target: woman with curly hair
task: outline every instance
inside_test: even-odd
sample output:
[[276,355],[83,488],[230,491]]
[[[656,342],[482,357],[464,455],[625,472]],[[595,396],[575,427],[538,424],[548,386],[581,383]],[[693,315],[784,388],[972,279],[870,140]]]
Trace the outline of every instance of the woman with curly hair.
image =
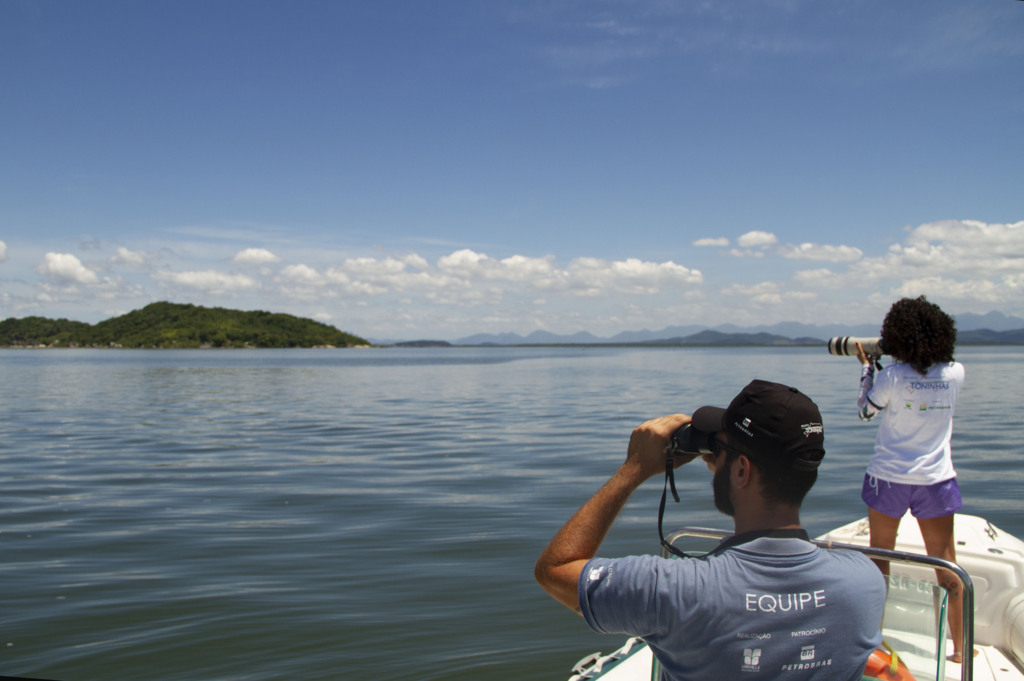
[[[909,510],[917,520],[928,555],[955,561],[954,515],[963,505],[952,462],[950,442],[955,405],[964,380],[964,366],[953,359],[957,332],[954,320],[923,296],[914,299],[904,298],[894,303],[885,317],[881,331],[882,349],[896,361],[875,374],[875,363],[857,343],[858,357],[863,366],[858,403],[860,419],[867,421],[880,414],[876,444],[863,482],[862,497],[868,506],[871,547],[893,549],[902,516]],[[949,591],[949,620],[954,649],[951,661],[962,662],[962,595],[956,579],[940,569],[937,579]],[[878,562],[884,574],[888,574],[888,562]]]

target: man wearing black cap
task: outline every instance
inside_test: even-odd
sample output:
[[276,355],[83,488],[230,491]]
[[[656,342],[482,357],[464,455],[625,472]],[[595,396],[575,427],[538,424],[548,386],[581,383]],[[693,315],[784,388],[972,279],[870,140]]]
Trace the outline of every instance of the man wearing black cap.
[[[594,631],[643,637],[661,663],[664,680],[705,679],[754,678],[859,680],[869,655],[881,641],[880,626],[885,597],[884,577],[869,559],[855,552],[817,549],[800,525],[799,512],[802,500],[815,481],[824,452],[822,420],[817,406],[797,389],[755,379],[726,408],[702,407],[691,418],[681,413],[647,421],[631,433],[626,460],[606,484],[559,531],[537,561],[534,575],[551,596],[581,614]],[[715,507],[734,518],[735,534],[705,558],[680,560],[646,556],[607,559],[595,558],[599,545],[633,491],[647,479],[665,471],[670,437],[688,422],[695,430],[712,435],[704,460],[712,472]],[[675,454],[673,465],[678,468],[702,454]]]

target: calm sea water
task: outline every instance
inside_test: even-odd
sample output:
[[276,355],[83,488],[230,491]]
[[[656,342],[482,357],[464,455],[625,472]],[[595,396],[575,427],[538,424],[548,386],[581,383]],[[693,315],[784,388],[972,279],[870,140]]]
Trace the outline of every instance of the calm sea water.
[[[558,527],[608,477],[622,459],[631,428],[648,417],[726,402],[753,376],[797,385],[819,402],[825,421],[828,452],[818,483],[805,504],[803,520],[814,535],[865,514],[858,490],[877,426],[860,423],[854,413],[859,364],[815,349],[460,348],[280,351],[0,351],[0,557],[0,675],[79,681],[266,679],[566,679],[570,665],[586,653],[618,646],[618,639],[598,636],[534,585],[532,562]],[[1024,538],[1018,415],[1024,349],[967,347],[957,354],[967,367],[967,382],[959,403],[953,446],[967,513],[985,516],[1001,528]],[[637,491],[604,545],[605,556],[656,550],[660,479]],[[710,503],[710,476],[702,465],[677,473],[682,503],[670,505],[666,525],[730,526]]]

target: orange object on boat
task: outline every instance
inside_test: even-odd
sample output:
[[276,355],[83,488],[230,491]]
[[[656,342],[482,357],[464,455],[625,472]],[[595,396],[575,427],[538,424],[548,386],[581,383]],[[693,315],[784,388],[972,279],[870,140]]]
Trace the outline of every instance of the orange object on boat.
[[893,648],[883,641],[884,650],[880,647],[871,653],[864,672],[864,676],[876,678],[886,681],[915,681],[914,677]]

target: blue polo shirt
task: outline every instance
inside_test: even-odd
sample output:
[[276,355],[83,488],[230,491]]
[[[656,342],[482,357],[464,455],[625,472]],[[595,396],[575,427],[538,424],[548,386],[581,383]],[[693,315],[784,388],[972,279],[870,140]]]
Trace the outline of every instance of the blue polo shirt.
[[614,559],[595,558],[587,563],[578,583],[579,602],[586,622],[594,631],[642,637],[663,666],[663,679],[678,681],[694,679],[728,679],[859,680],[869,655],[881,642],[880,628],[886,594],[885,582],[879,570],[865,555],[850,551],[821,549],[801,538],[760,536],[701,558],[683,559],[637,556]]

